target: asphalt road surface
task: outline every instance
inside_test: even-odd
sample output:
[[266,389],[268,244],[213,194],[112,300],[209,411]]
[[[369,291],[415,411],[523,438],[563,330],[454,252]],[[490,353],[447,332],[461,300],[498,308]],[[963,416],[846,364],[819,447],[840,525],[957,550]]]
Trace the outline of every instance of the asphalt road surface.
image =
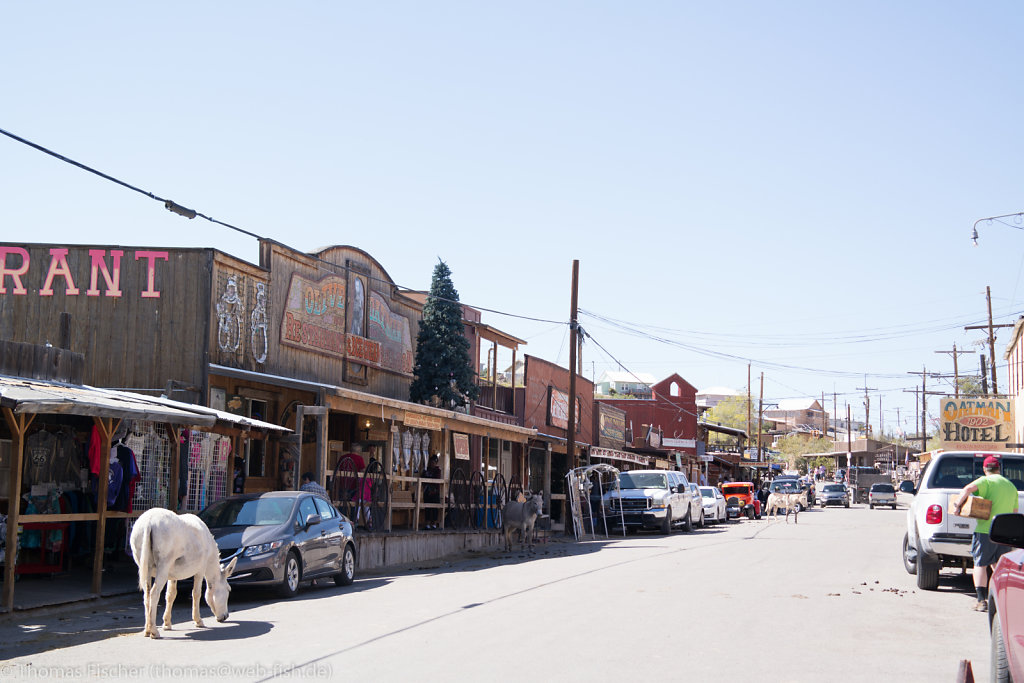
[[173,630],[159,640],[144,638],[141,594],[42,614],[18,613],[0,618],[0,680],[246,680],[397,680],[724,681],[955,681],[960,659],[971,660],[978,681],[989,678],[988,615],[971,611],[975,599],[969,576],[943,571],[938,592],[919,591],[900,560],[907,499],[895,510],[870,510],[865,506],[808,510],[796,522],[742,520],[666,537],[654,532],[579,543],[554,541],[536,546],[535,552],[500,553],[361,578],[351,587],[318,586],[304,589],[295,600],[278,600],[268,593],[235,590],[228,622],[218,624],[203,604],[204,630],[191,625],[188,592],[179,592]]

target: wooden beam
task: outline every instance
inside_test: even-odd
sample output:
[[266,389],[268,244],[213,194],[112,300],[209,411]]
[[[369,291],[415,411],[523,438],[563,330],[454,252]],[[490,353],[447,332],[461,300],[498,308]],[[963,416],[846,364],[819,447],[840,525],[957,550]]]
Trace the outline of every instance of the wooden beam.
[[6,538],[6,548],[4,574],[3,605],[8,611],[13,610],[15,581],[15,571],[18,543],[17,532],[20,514],[20,495],[24,457],[25,434],[35,416],[30,414],[15,414],[10,408],[4,407],[3,412],[5,420],[12,434],[12,456],[8,493],[8,512]]
[[100,471],[98,476],[97,511],[98,515],[94,548],[93,569],[91,588],[91,592],[97,596],[101,594],[106,517],[107,519],[107,501],[110,453],[112,446],[112,437],[121,421],[115,418],[94,417],[95,426],[99,429],[101,437],[100,458]]
[[178,501],[180,473],[180,460],[182,429],[174,425],[168,424],[164,424],[171,438],[171,474],[169,496],[167,503],[167,508],[175,512],[178,512]]

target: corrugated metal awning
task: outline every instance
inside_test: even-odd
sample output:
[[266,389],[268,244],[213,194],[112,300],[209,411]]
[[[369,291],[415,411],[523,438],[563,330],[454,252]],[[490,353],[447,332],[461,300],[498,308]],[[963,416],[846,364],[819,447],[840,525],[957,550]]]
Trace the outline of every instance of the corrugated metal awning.
[[28,378],[0,376],[0,406],[9,408],[16,414],[32,414],[41,413],[112,417],[149,420],[200,427],[213,426],[218,419],[214,415],[184,410],[155,402],[149,397],[130,393]]
[[[147,397],[141,397],[149,401],[175,409],[207,415],[211,415],[219,422],[227,423],[234,427],[245,430],[253,430],[291,432],[289,428],[249,417],[215,409],[210,407],[176,401],[162,396],[158,397]],[[113,391],[105,389],[101,391]]]

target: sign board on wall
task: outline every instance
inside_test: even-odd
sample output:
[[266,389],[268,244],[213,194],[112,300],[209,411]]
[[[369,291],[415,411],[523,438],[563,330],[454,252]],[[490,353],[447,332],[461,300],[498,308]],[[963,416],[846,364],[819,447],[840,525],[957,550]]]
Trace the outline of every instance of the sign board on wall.
[[406,412],[403,419],[403,424],[408,427],[423,429],[434,431],[438,431],[442,429],[443,425],[441,418],[432,416]]
[[378,343],[379,350],[377,363],[380,367],[409,375],[413,373],[414,355],[410,323],[409,318],[393,312],[382,295],[372,290],[369,299],[368,324],[368,337]]
[[470,453],[469,438],[467,434],[453,433],[452,436],[453,437],[454,453],[455,459],[462,460],[470,460]]
[[347,282],[343,276],[329,275],[317,280],[311,280],[297,273],[292,273],[284,308],[284,318],[281,325],[281,344],[311,351],[315,351],[339,358],[345,358],[345,319]]
[[681,448],[696,449],[696,439],[689,439],[667,438],[668,437],[662,439],[662,446],[666,448]]
[[625,442],[626,416],[625,412],[595,401],[598,414],[598,441],[601,445],[614,446],[620,446]]
[[940,432],[943,448],[965,450],[1004,450],[1014,433],[1013,399],[1006,398],[965,397],[944,397],[941,401],[941,421]]
[[[547,424],[563,429],[568,430],[569,402],[569,395],[550,386],[549,387]],[[575,402],[576,412],[576,433],[579,433],[581,409],[579,401]]]

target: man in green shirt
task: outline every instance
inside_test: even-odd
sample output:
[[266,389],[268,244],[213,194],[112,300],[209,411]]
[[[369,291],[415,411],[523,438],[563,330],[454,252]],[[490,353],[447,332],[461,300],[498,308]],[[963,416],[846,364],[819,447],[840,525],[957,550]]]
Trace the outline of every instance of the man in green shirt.
[[988,519],[977,521],[972,541],[971,551],[974,565],[973,576],[978,601],[975,606],[974,610],[985,612],[988,608],[988,585],[991,573],[990,569],[1002,554],[1008,551],[1009,547],[992,542],[989,537],[991,520],[998,514],[1018,511],[1018,491],[1012,482],[1000,474],[1000,459],[994,456],[987,456],[983,462],[982,468],[984,475],[965,487],[954,503],[954,510],[958,515],[967,498],[976,493],[979,497],[992,501],[991,512]]

